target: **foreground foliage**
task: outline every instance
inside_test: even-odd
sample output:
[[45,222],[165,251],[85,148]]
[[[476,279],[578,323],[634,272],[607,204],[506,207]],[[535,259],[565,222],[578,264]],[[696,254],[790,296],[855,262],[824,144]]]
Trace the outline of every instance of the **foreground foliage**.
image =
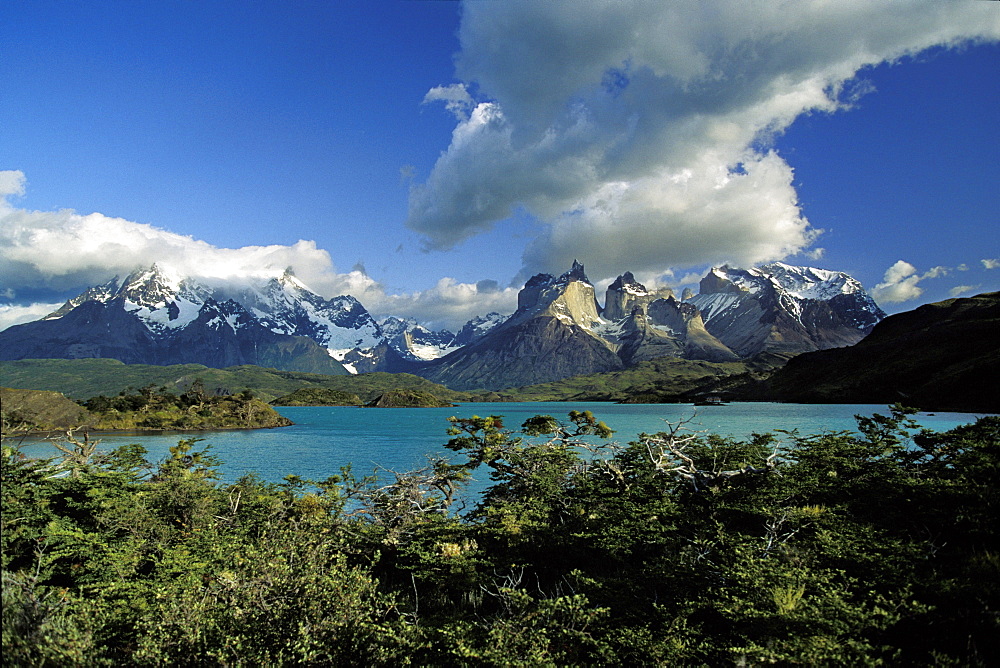
[[[181,441],[164,461],[149,466],[139,445],[102,455],[78,442],[61,461],[26,460],[5,446],[2,465],[3,652],[13,665],[187,664],[192,665],[584,665],[937,664],[990,665],[1000,658],[1000,469],[1000,418],[989,417],[946,433],[915,433],[905,411],[895,406],[889,416],[859,417],[859,433],[765,434],[743,441],[687,432],[682,424],[623,446],[606,444],[611,432],[588,412],[571,412],[565,423],[548,416],[532,417],[514,433],[497,416],[451,419],[448,446],[455,458],[432,458],[422,470],[361,479],[350,471],[316,483],[290,476],[278,485],[247,477],[232,485],[216,483],[217,463],[196,439]],[[463,485],[487,474],[492,484],[474,507],[461,515]]]

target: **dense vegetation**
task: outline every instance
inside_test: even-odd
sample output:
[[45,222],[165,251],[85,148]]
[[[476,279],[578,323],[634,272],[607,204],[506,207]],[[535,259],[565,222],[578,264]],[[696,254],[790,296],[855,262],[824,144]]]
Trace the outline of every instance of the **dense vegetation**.
[[[102,455],[78,443],[63,461],[26,460],[5,446],[2,464],[3,649],[6,662],[18,665],[283,665],[720,665],[995,664],[1000,655],[1000,418],[990,416],[946,433],[915,433],[905,410],[895,406],[888,416],[859,417],[859,432],[805,436],[777,431],[744,441],[686,432],[683,423],[623,446],[605,445],[609,430],[587,413],[572,412],[567,423],[539,415],[510,432],[499,417],[451,419],[449,446],[456,458],[431,460],[426,468],[381,479],[355,477],[349,468],[329,480],[310,482],[291,476],[279,485],[248,477],[230,486],[215,483],[216,462],[196,440],[182,440],[165,460],[151,466],[136,444]],[[460,512],[462,483],[488,471],[492,485],[473,508]]]
[[[113,396],[98,395],[76,405],[58,393],[2,388],[0,395],[3,399],[2,417],[3,433],[8,435],[57,430],[63,431],[204,430],[266,428],[291,425],[291,421],[277,413],[272,407],[258,399],[248,390],[233,396],[215,396],[207,393],[200,379],[196,379],[182,394],[175,394],[151,385],[138,389],[128,388]],[[77,412],[70,411],[69,406],[75,407]]]
[[360,406],[364,404],[363,400],[356,394],[326,388],[304,387],[272,401],[271,404],[275,406]]
[[381,407],[385,408],[398,407],[450,407],[456,405],[441,399],[430,393],[417,390],[392,390],[382,394],[365,406],[368,407]]
[[82,402],[83,407],[100,418],[95,428],[102,430],[129,430],[133,429],[188,430],[279,427],[290,425],[291,421],[283,417],[267,404],[256,398],[249,389],[235,395],[217,396],[207,393],[202,380],[196,379],[182,394],[173,394],[164,387],[158,389],[150,385],[136,390],[124,390],[114,397],[99,395]]

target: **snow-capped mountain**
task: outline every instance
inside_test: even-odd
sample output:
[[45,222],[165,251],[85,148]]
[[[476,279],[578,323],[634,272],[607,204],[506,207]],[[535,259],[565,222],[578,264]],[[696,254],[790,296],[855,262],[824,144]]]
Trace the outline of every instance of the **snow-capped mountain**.
[[155,266],[135,273],[120,282],[116,279],[102,286],[88,290],[42,320],[13,327],[0,332],[0,359],[111,357],[124,362],[161,365],[195,363],[216,367],[250,364],[287,370],[345,375],[346,370],[311,338],[273,332],[239,302],[216,295],[207,286],[188,279],[181,279]]
[[741,269],[725,266],[713,268],[701,281],[699,294],[686,300],[701,311],[706,329],[741,357],[748,357],[763,351],[794,353],[851,345],[862,339],[885,315],[857,281],[845,273],[805,267],[797,267],[778,262],[750,269]]
[[478,316],[468,321],[459,331],[455,336],[454,344],[459,347],[467,345],[482,337],[507,320],[508,316],[495,312],[491,312],[483,316]]
[[763,352],[785,355],[853,344],[865,336],[884,314],[856,280],[841,272],[775,263],[751,269],[715,267],[701,281],[699,294],[676,299],[669,289],[649,290],[626,271],[607,288],[603,309],[580,262],[561,275],[539,274],[530,278],[518,295],[518,310],[509,317],[494,313],[472,319],[457,333],[431,331],[414,320],[391,317],[377,323],[359,301],[349,296],[322,298],[288,271],[275,276],[233,284],[181,276],[157,265],[87,290],[42,320],[0,331],[0,359],[110,357],[130,363],[165,364],[195,362],[213,366],[255,364],[291,370],[341,374],[380,371],[415,373],[457,388],[502,388],[564,378],[571,375],[614,370],[664,356],[710,361],[746,359]]
[[325,299],[312,291],[294,276],[290,268],[279,277],[271,279],[261,286],[249,285],[237,292],[235,298],[252,312],[266,327],[278,333],[309,337],[329,350],[334,359],[342,360],[347,353],[355,348],[370,349],[379,344],[384,337],[380,327],[358,300],[350,296],[342,296]]
[[415,319],[405,319],[394,317],[390,317],[380,322],[384,341],[405,359],[417,361],[427,361],[436,359],[455,350],[460,347],[456,342],[456,335],[447,330],[437,331],[432,331],[422,326]]

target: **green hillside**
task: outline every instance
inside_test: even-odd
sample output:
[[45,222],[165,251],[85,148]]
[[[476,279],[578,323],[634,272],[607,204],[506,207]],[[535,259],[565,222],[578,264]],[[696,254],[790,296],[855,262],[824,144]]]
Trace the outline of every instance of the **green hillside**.
[[128,365],[112,359],[81,359],[75,360],[38,359],[0,362],[0,385],[15,388],[58,391],[75,400],[87,399],[100,394],[114,395],[129,387],[137,388],[152,385],[181,393],[198,378],[210,394],[235,394],[249,389],[263,401],[270,401],[304,387],[326,388],[358,395],[365,402],[370,401],[386,391],[398,389],[421,390],[450,401],[468,401],[469,394],[455,391],[410,374],[371,373],[354,376],[340,376],[282,371],[249,365],[218,369],[195,364],[165,366],[145,365]]
[[2,435],[7,436],[13,433],[33,431],[49,431],[64,430],[81,426],[94,426],[98,419],[86,409],[57,392],[49,391],[13,389],[0,386],[0,418],[2,418]]
[[745,362],[732,362],[722,363],[686,360],[672,357],[664,357],[641,363],[631,368],[619,371],[577,376],[563,380],[511,389],[492,395],[493,399],[512,401],[640,401],[646,403],[676,401],[684,394],[709,383],[714,383],[717,379],[755,371],[755,366]]

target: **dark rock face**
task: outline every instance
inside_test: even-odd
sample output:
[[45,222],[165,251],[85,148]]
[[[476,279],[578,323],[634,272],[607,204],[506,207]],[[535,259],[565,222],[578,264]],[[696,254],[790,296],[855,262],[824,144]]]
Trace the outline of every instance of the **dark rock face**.
[[384,342],[368,350],[351,350],[343,357],[343,363],[353,369],[355,373],[385,372],[392,373],[418,373],[427,366],[428,362],[418,362],[403,357],[392,347],[388,343]]
[[432,366],[418,373],[422,376],[456,389],[498,389],[562,379],[574,375],[621,369],[624,365],[605,343],[581,327],[563,322],[553,316],[538,316],[507,327],[497,328],[472,345],[445,356]]
[[631,272],[625,272],[616,279],[607,289],[605,295],[605,305],[601,312],[602,317],[611,321],[617,321],[629,316],[634,308],[638,306],[646,306],[656,300],[669,298],[673,296],[673,292],[667,288],[651,291],[636,280]]
[[125,312],[120,302],[103,303],[95,301],[87,301],[69,311],[59,320],[41,320],[14,326],[0,332],[0,359],[9,360],[40,358],[78,359],[83,358],[114,358],[126,363],[147,363],[157,348],[155,336],[137,320]]
[[498,313],[492,312],[484,316],[479,316],[468,321],[456,335],[453,344],[460,347],[468,345],[483,336],[496,327],[504,322],[508,318]]
[[868,336],[853,346],[808,353],[795,357],[783,368],[772,375],[768,382],[771,397],[788,401],[815,402],[900,403],[924,409],[1000,412],[1000,393],[997,388],[1000,369],[1000,293],[994,292],[967,298],[949,300],[923,306],[911,311],[890,316],[875,326]]

